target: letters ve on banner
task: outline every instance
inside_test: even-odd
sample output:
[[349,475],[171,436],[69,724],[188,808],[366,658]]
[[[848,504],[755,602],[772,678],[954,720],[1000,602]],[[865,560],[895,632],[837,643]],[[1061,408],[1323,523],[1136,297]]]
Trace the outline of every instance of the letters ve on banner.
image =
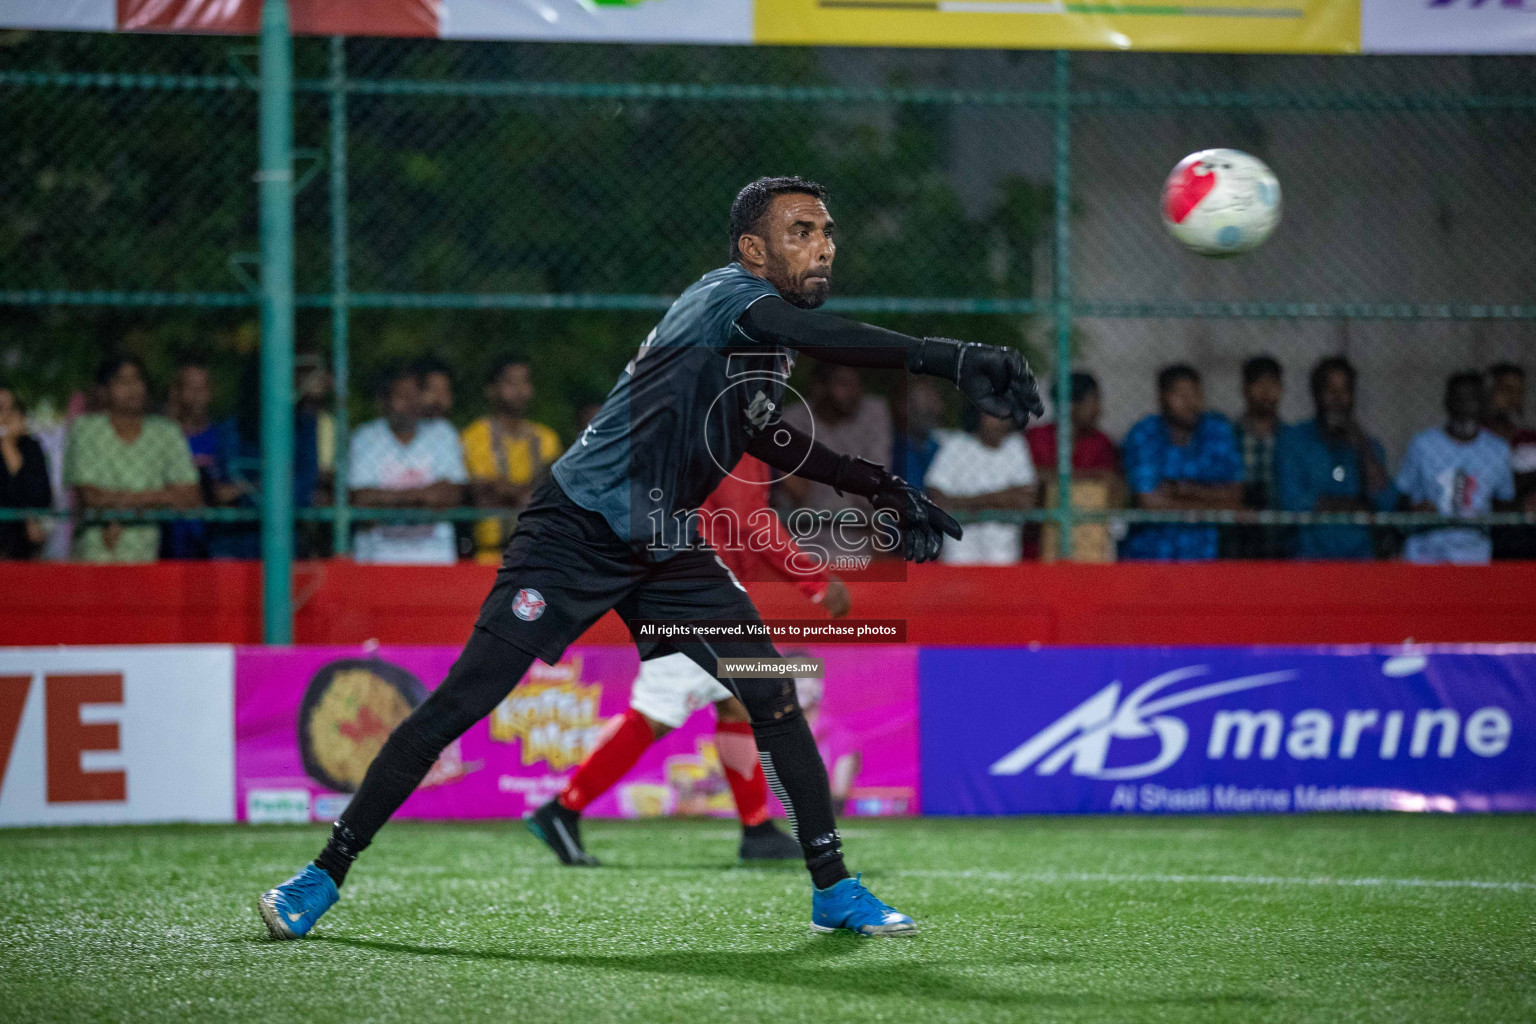
[[1516,650],[1253,648],[924,649],[921,655],[922,802],[928,814],[1104,812],[1196,813],[1382,809],[1468,811],[1536,809],[1536,647]]
[[18,825],[184,821],[217,822],[233,820],[233,649],[226,646],[162,647],[0,648],[0,825]]
[[1228,0],[1222,3],[1141,2],[1109,3],[1045,0],[756,0],[756,38],[758,43],[1001,48],[1131,49],[1230,52],[1354,53],[1360,49],[1360,0]]

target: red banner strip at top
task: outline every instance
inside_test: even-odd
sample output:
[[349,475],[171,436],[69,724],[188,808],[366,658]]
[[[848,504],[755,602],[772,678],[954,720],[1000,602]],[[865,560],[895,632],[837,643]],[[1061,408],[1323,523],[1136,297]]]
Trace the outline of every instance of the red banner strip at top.
[[[435,37],[439,35],[441,0],[289,0],[292,29],[295,34]],[[117,26],[123,31],[201,33],[256,34],[260,27],[262,0],[117,0]]]

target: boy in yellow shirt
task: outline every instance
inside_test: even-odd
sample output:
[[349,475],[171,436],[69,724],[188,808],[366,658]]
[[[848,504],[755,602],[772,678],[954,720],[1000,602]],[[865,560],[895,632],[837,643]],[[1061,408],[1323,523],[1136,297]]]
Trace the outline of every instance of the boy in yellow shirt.
[[[518,354],[501,357],[492,368],[485,389],[491,413],[467,426],[461,436],[472,495],[477,506],[517,510],[525,506],[533,489],[563,450],[557,434],[550,427],[524,418],[534,393],[529,362]],[[476,561],[485,564],[499,564],[506,537],[510,535],[510,520],[501,518],[481,520],[475,527]]]

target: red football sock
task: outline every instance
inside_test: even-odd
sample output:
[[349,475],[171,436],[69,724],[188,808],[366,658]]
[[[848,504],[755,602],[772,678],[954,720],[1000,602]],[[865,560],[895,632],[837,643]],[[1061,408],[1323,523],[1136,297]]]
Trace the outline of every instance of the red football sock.
[[750,724],[742,722],[716,722],[716,748],[743,825],[749,827],[762,824],[768,817],[768,790],[765,776],[757,755],[757,749]]
[[650,724],[640,712],[630,708],[619,718],[613,720],[599,738],[598,743],[577,768],[559,795],[560,804],[570,810],[580,812],[611,787],[633,767],[654,739]]

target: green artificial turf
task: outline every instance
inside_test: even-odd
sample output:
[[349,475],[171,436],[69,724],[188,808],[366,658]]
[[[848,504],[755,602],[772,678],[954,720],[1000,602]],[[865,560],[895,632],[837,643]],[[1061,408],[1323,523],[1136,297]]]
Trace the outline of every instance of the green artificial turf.
[[778,1021],[1389,1021],[1536,1021],[1536,820],[1528,817],[1319,816],[1264,818],[1128,818],[851,821],[845,835],[851,864],[879,896],[918,919],[921,935],[896,941],[808,935],[809,885],[800,867],[735,868],[735,833],[727,822],[587,823],[588,844],[607,866],[593,870],[561,868],[518,824],[391,825],[355,869],[340,903],[304,942],[268,941],[252,906],[259,891],[287,877],[322,845],[322,828],[156,827],[0,831],[0,1020],[433,1022]]

